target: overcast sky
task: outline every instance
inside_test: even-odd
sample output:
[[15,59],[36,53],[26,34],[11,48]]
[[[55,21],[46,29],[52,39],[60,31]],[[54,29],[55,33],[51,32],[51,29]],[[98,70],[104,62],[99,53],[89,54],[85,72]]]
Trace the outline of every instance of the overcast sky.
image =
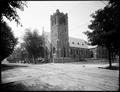
[[28,5],[27,3],[28,8],[26,8],[26,6],[24,11],[18,11],[18,13],[21,19],[21,24],[22,22],[23,27],[18,26],[17,28],[16,23],[12,22],[9,22],[9,24],[12,28],[16,37],[22,38],[25,32],[24,30],[25,28],[36,29],[38,30],[41,35],[42,31],[42,27],[44,27],[44,31],[50,32],[50,15],[51,15],[56,12],[56,9],[59,9],[59,11],[64,13],[68,13],[68,26],[69,36],[86,40],[87,42],[87,36],[82,33],[90,29],[88,29],[88,25],[90,24],[90,20],[91,20],[90,14],[94,13],[95,11],[99,9],[104,8],[106,2],[98,1],[28,1]]

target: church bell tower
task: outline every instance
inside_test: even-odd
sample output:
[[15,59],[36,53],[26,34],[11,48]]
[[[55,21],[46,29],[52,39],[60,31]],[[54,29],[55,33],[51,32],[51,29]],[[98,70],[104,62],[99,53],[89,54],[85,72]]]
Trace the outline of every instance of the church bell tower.
[[69,45],[68,40],[69,42],[68,35],[68,14],[66,13],[67,14],[61,13],[60,13],[58,9],[57,9],[55,13],[53,15],[52,14],[50,18],[51,24],[51,37],[52,51],[56,58],[64,57],[68,57],[68,51]]

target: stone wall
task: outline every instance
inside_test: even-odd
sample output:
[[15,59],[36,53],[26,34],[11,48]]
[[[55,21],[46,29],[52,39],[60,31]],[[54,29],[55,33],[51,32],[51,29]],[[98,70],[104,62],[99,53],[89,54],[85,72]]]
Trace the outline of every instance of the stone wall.
[[56,58],[54,59],[54,63],[64,63],[75,62],[79,62],[79,59],[75,58],[77,59],[69,58],[63,57],[65,58]]
[[91,58],[91,55],[92,53],[89,49],[83,48],[70,47],[69,52],[69,57],[74,58]]

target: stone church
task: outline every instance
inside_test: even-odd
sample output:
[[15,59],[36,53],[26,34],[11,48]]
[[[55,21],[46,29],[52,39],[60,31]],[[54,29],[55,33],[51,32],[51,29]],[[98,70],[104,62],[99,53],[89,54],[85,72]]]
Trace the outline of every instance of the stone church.
[[[81,39],[70,37],[69,38],[68,31],[69,33],[68,26],[68,14],[66,13],[67,14],[62,13],[57,9],[55,13],[54,14],[50,16],[51,27],[51,31],[49,34],[48,32],[44,32],[44,29],[42,35],[44,36],[46,45],[47,46],[49,50],[51,55],[49,55],[49,57],[53,56],[51,57],[57,60],[54,61],[59,62],[61,62],[62,59],[69,61],[75,60],[73,61],[79,61],[84,58],[90,58],[92,57],[92,53],[93,55],[94,53],[93,50],[89,49],[86,41],[85,41]],[[94,56],[95,56],[94,54],[93,57]]]
[[52,53],[52,55],[54,58],[55,59],[60,59],[64,57],[64,59],[75,59],[79,61],[82,58],[87,58],[91,57],[91,52],[88,48],[87,42],[81,39],[70,37],[69,38],[68,31],[69,33],[68,28],[68,16],[67,12],[66,14],[59,12],[58,8],[54,14],[50,16],[51,27],[51,31],[50,33],[46,32],[43,31],[42,35],[44,36],[46,44],[49,49]]

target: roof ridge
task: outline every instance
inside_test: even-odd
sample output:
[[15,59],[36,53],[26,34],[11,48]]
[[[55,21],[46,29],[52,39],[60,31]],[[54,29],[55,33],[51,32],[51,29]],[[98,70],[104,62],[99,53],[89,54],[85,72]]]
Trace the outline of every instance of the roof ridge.
[[80,38],[70,37],[68,38],[70,38],[78,40],[87,41],[85,40]]

